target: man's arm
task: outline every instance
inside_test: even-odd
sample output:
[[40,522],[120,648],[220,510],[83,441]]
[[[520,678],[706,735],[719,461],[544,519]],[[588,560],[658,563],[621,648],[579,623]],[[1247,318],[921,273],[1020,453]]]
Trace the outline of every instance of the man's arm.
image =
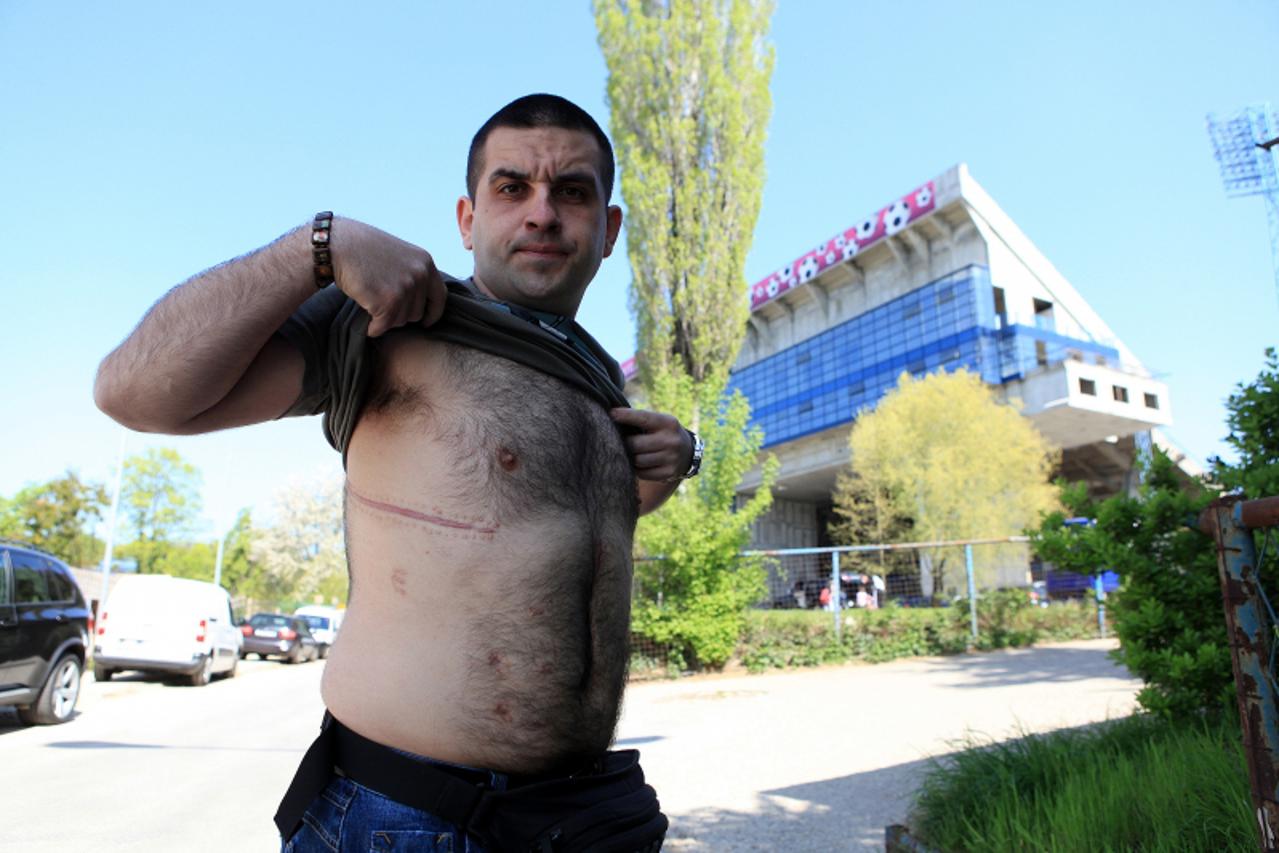
[[[102,361],[95,385],[95,401],[103,411],[122,424],[138,431],[192,434],[275,419],[295,401],[302,387],[303,359],[294,348],[272,335],[315,290],[309,222],[261,249],[195,276],[160,299],[123,343]],[[335,219],[332,226],[331,248],[338,287],[370,313],[370,337],[409,322],[433,323],[443,310],[446,290],[428,252],[355,220]]]
[[664,413],[633,409],[617,408],[609,412],[616,423],[634,428],[638,431],[624,440],[639,482],[640,514],[649,513],[661,506],[678,487],[679,479],[691,466],[694,451],[692,438],[675,417]]

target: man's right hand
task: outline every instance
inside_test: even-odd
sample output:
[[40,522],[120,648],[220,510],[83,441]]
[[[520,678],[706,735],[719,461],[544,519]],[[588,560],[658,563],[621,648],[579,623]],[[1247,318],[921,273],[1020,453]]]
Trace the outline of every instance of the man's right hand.
[[444,310],[447,290],[430,254],[419,247],[357,220],[335,217],[331,230],[331,246],[336,283],[341,290],[369,313],[371,318],[367,335],[377,337],[392,329],[412,323],[428,326],[436,322]]

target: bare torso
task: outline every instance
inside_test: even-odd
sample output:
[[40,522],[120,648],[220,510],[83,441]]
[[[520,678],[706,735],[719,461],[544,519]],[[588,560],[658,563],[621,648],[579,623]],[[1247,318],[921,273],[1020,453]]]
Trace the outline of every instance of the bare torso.
[[512,362],[405,331],[382,338],[377,381],[350,442],[347,473],[346,532],[352,582],[348,613],[324,674],[322,691],[327,707],[350,728],[387,745],[447,761],[529,774],[565,767],[608,747],[616,724],[626,670],[633,530],[637,513],[636,483],[619,433],[603,408],[567,385]]

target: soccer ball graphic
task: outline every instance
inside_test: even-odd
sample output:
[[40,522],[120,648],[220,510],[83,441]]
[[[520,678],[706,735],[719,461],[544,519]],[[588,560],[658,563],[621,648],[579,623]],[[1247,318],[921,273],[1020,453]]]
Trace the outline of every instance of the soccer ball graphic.
[[775,275],[768,280],[766,288],[767,295],[770,299],[774,297],[778,294],[780,287],[780,279]]
[[926,186],[917,191],[915,198],[917,206],[922,208],[931,205],[933,198],[931,187]]
[[896,202],[885,211],[884,218],[886,234],[891,235],[898,233],[906,226],[910,217],[910,211],[908,203],[904,199]]
[[835,251],[832,250],[824,256],[824,263],[828,266],[836,261],[837,256]]
[[878,223],[878,216],[874,216],[864,221],[858,225],[856,235],[857,239],[863,242],[870,240],[877,229]]
[[814,277],[818,271],[818,265],[816,257],[810,255],[809,257],[805,258],[800,267],[799,273],[800,281],[806,282]]
[[813,251],[813,255],[820,256],[825,254],[829,241],[822,243],[815,247]]
[[840,234],[834,238],[834,245],[836,249],[843,249],[847,242],[847,238],[845,234]]
[[843,260],[847,261],[855,257],[858,252],[858,245],[856,241],[850,241],[843,247]]

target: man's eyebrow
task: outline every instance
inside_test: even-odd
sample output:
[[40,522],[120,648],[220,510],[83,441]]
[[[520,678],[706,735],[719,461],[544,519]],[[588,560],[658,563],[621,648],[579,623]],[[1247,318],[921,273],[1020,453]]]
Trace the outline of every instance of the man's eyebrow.
[[[558,185],[573,183],[578,184],[594,185],[596,181],[596,174],[587,170],[578,170],[560,173],[554,176],[553,182]],[[502,179],[514,180],[527,182],[531,179],[528,173],[510,167],[498,167],[491,172],[488,178],[489,183]]]
[[528,181],[530,176],[526,173],[512,168],[500,167],[495,169],[490,173],[489,178],[490,182],[503,178],[521,181]]
[[594,185],[597,176],[592,172],[588,171],[571,171],[558,174],[553,181],[558,184],[577,183]]

